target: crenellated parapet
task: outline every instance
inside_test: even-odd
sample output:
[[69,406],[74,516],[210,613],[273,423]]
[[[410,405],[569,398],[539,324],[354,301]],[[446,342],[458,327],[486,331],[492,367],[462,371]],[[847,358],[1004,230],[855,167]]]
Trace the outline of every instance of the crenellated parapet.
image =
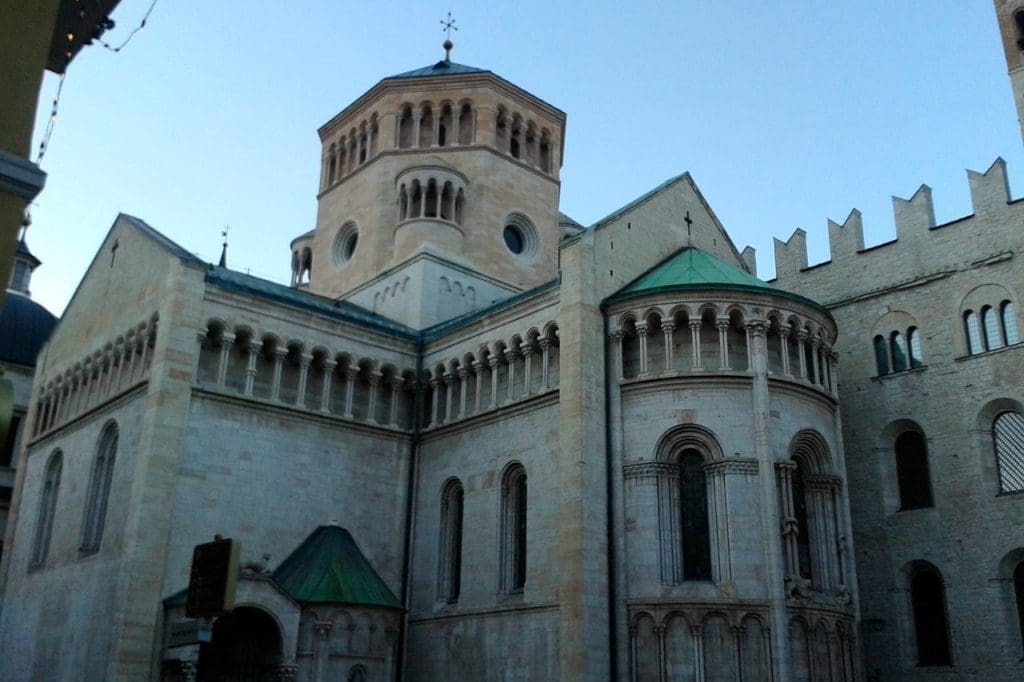
[[[774,239],[776,286],[811,296],[827,305],[833,305],[849,298],[954,270],[991,257],[995,252],[1020,239],[1023,209],[1010,199],[1005,160],[997,158],[985,172],[967,170],[973,214],[940,225],[936,223],[931,187],[922,184],[910,198],[892,197],[896,239],[865,248],[862,217],[859,210],[853,209],[842,224],[829,219],[827,225],[831,260],[809,266],[805,231],[799,228],[785,241]],[[965,237],[964,230],[980,238]]]

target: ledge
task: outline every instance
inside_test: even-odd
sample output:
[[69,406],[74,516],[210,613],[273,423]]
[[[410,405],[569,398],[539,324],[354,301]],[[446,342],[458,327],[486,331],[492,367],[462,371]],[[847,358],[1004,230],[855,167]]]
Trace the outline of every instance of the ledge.
[[35,164],[26,159],[0,149],[0,190],[27,201],[34,199],[43,188],[46,180],[46,173]]

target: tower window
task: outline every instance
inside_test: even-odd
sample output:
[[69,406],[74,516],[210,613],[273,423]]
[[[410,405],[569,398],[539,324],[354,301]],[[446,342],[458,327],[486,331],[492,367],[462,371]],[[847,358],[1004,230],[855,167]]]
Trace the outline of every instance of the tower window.
[[704,470],[704,459],[698,450],[685,450],[679,459],[679,475],[682,542],[683,554],[683,580],[711,580],[710,537],[707,503],[707,482]]
[[522,591],[526,581],[527,555],[527,478],[525,470],[520,464],[512,464],[506,471],[501,484],[502,504],[502,532],[501,545],[502,559],[501,566],[502,570],[501,581],[502,589],[506,592],[513,593]]
[[40,499],[36,525],[29,568],[35,568],[44,565],[49,552],[62,468],[62,453],[58,450],[51,456],[46,468]]
[[925,508],[933,506],[932,495],[930,486],[927,448],[924,437],[915,431],[906,431],[897,437],[895,443],[895,454],[898,484],[902,510]]
[[508,225],[504,228],[503,235],[506,246],[515,254],[520,254],[524,251],[525,240],[521,231],[516,226]]
[[944,590],[941,576],[935,571],[921,568],[917,570],[911,578],[911,598],[919,666],[947,666],[951,664],[951,658]]
[[1014,20],[1017,31],[1017,45],[1019,49],[1024,50],[1024,11],[1019,11],[1014,14]]
[[1013,411],[1006,411],[998,415],[993,422],[992,432],[999,477],[999,489],[1001,493],[1024,492],[1024,415]]

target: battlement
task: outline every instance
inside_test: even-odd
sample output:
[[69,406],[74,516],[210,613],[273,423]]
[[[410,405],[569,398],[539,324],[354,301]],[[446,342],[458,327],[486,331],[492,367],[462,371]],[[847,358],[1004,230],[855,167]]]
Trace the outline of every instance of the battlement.
[[[1021,211],[1011,203],[1005,161],[998,157],[984,173],[967,170],[973,213],[941,225],[936,225],[931,187],[922,184],[909,199],[892,196],[897,238],[865,249],[861,212],[853,208],[842,224],[829,219],[827,224],[830,253],[829,261],[809,266],[805,231],[798,227],[786,241],[774,239],[776,285],[797,292],[815,291],[819,301],[825,293],[825,303],[833,302],[842,296],[860,293],[916,276],[925,276],[938,269],[958,263],[966,256],[993,249],[1005,240],[1000,235],[1021,234],[1020,221],[1013,218]],[[966,222],[973,226],[967,229],[959,224]]]

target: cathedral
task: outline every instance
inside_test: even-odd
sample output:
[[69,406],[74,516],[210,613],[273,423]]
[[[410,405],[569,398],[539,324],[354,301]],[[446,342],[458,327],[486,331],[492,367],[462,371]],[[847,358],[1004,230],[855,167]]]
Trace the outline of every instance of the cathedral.
[[[1024,358],[1017,307],[1024,290],[1024,203],[1010,196],[1004,162],[968,175],[974,212],[938,226],[928,186],[894,203],[897,239],[865,248],[859,212],[828,226],[831,260],[810,266],[802,230],[775,244],[776,279],[758,279],[753,250],[735,246],[688,172],[673,178],[587,227],[558,211],[566,114],[489,70],[455,63],[447,56],[435,64],[384,78],[318,129],[322,149],[316,225],[290,242],[288,286],[202,261],[138,217],[118,215],[39,357],[23,418],[0,574],[0,679],[130,680],[733,680],[1020,679],[1024,674]],[[218,535],[241,542],[235,609],[207,623],[185,616],[192,548]],[[996,0],[1016,102],[1024,111],[1024,0]]]

